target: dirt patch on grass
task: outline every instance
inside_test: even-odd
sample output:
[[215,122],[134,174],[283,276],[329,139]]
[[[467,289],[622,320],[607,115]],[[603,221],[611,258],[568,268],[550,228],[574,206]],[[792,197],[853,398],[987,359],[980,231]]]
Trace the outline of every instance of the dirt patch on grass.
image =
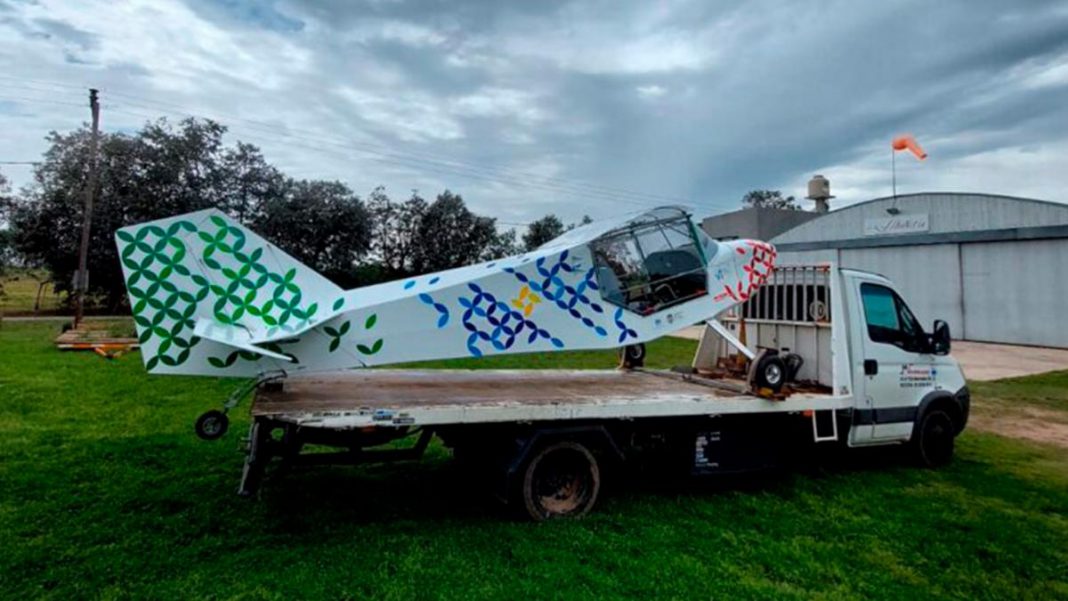
[[1068,424],[1065,412],[1033,407],[1023,407],[1008,409],[986,407],[975,412],[969,420],[969,427],[1013,438],[1055,445],[1062,448],[1068,448]]

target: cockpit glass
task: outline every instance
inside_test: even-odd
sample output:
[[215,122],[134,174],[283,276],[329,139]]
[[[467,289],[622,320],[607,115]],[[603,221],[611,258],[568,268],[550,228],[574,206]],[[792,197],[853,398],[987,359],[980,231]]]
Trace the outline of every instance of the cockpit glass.
[[606,301],[636,313],[646,315],[699,297],[707,293],[707,277],[704,260],[689,219],[683,212],[673,212],[657,216],[650,216],[621,230],[609,233],[591,243],[599,288]]

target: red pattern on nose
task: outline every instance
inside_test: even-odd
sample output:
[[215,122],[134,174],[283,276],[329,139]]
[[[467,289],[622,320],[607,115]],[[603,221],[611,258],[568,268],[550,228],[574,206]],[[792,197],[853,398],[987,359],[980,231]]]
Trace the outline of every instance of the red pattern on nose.
[[724,290],[715,296],[713,300],[718,301],[728,297],[737,302],[747,301],[757,288],[766,283],[772,272],[777,252],[773,246],[765,242],[753,240],[744,240],[744,245],[735,246],[735,251],[742,256],[752,254],[747,264],[742,266],[742,271],[745,275],[744,279],[740,277],[735,290],[728,284],[724,284]]

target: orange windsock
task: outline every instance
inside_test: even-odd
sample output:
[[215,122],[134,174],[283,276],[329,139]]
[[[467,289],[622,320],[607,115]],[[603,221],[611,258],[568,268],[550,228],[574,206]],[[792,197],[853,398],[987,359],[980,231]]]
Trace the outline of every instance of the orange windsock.
[[918,160],[924,160],[928,155],[916,141],[912,135],[903,135],[893,139],[892,143],[892,147],[895,152],[898,151],[909,150]]

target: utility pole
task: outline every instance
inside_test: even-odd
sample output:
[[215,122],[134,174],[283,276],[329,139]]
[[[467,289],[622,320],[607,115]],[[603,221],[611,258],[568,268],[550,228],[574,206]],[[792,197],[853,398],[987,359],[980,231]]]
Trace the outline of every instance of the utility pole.
[[83,318],[84,308],[84,299],[88,286],[87,258],[90,239],[91,223],[95,190],[97,182],[99,123],[100,106],[98,100],[98,89],[89,88],[89,104],[91,111],[92,123],[89,154],[89,165],[88,180],[85,192],[84,211],[79,253],[79,263],[78,270],[75,275],[75,307],[74,328],[78,327]]

